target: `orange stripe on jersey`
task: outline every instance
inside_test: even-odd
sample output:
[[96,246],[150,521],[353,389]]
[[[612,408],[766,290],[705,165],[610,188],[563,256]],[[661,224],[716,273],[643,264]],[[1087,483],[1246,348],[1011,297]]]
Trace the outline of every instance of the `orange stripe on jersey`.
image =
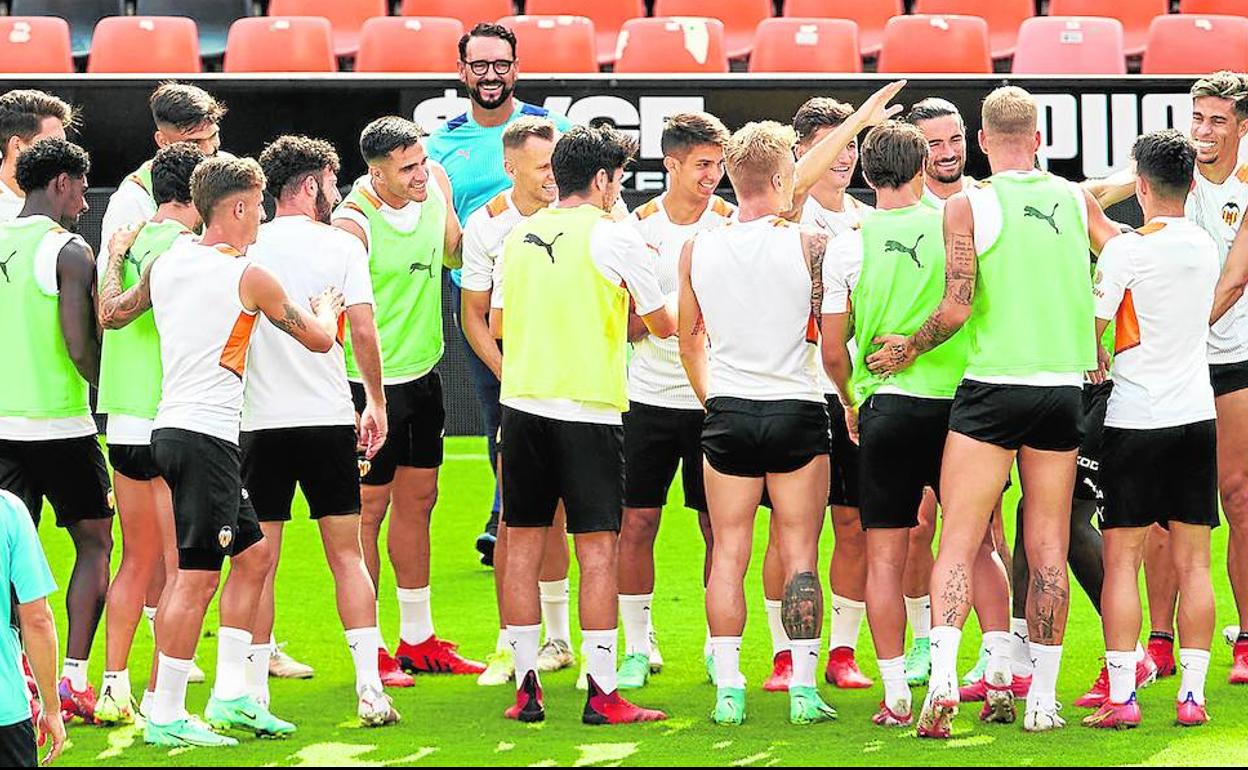
[[819,342],[819,320],[813,312],[809,317],[806,331],[805,340],[807,343],[816,344]]
[[335,340],[341,346],[345,344],[345,335],[346,313],[341,313],[338,318],[337,328]]
[[128,179],[138,185],[142,189],[146,192],[150,192],[144,184],[142,180],[139,175],[133,173]]
[[1166,224],[1165,222],[1157,221],[1152,221],[1135,230],[1136,234],[1143,236],[1155,233],[1165,228]]
[[1126,289],[1115,319],[1115,337],[1114,346],[1116,355],[1139,345],[1141,341],[1139,322],[1134,305],[1133,297],[1130,289]]
[[1235,175],[1241,183],[1248,183],[1248,164],[1242,164],[1236,170]]
[[258,315],[240,312],[230,332],[219,361],[219,365],[236,375],[241,379],[245,369],[247,354],[253,328]]
[[346,201],[341,205],[345,208],[348,208],[362,215],[366,215],[366,213],[356,204],[352,201]]
[[718,215],[726,218],[732,216],[734,209],[732,205],[718,196],[715,196],[712,200],[712,211]]
[[634,213],[638,220],[643,220],[659,211],[658,199],[654,198],[640,206]]
[[505,212],[509,208],[505,192],[497,195],[486,204],[487,212],[490,217],[495,217]]
[[228,244],[222,243],[214,246],[215,249],[226,256],[237,257],[242,256],[242,252]]
[[361,186],[357,188],[368,203],[376,209],[380,210],[383,202],[365,186]]
[[774,227],[783,228],[791,226],[791,222],[783,218],[774,215],[771,219],[771,223]]

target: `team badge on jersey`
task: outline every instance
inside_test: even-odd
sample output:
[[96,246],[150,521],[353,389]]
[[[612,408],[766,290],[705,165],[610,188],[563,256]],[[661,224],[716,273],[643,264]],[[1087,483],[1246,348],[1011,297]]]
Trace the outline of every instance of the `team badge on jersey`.
[[1234,227],[1238,224],[1241,216],[1241,210],[1237,203],[1230,201],[1224,205],[1221,212],[1222,218],[1227,226]]
[[228,549],[233,541],[234,535],[231,526],[224,526],[219,530],[218,537],[218,541],[222,549]]

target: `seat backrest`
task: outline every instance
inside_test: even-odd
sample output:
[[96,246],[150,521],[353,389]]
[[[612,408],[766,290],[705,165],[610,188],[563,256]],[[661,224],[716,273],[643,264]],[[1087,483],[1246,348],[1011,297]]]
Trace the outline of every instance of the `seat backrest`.
[[104,18],[97,24],[87,64],[87,73],[197,73],[201,70],[197,25],[192,19],[173,16],[150,17],[144,16],[116,16]]
[[723,24],[718,19],[682,17],[678,18],[634,19],[626,22],[620,34],[615,72],[624,73],[721,73],[729,71],[724,41]]
[[892,73],[992,73],[987,23],[980,17],[912,15],[892,18],[887,25],[878,64],[878,71]]
[[520,65],[526,72],[549,73],[598,73],[597,40],[593,24],[588,18],[581,16],[546,16],[524,15],[504,17],[498,21],[516,34]]
[[224,72],[331,72],[337,69],[333,48],[330,23],[323,17],[252,17],[236,20],[230,29],[224,63]]
[[1022,74],[1127,74],[1122,25],[1117,19],[1098,17],[1034,17],[1021,24],[1017,48],[1012,65],[1012,72]]
[[512,0],[402,0],[399,13],[404,16],[439,17],[456,18],[462,22],[465,32],[480,22],[495,23],[497,19],[516,13]]
[[858,25],[859,40],[863,55],[873,57],[878,55],[883,38],[884,28],[891,17],[905,14],[904,0],[872,0],[868,3],[861,0],[785,0],[783,11],[785,16],[809,18],[841,18],[855,21]]
[[13,73],[70,73],[74,72],[69,25],[64,19],[56,17],[46,17],[0,16],[0,72]]
[[195,20],[199,37],[199,49],[201,57],[220,57],[223,53],[229,25],[235,20],[252,15],[252,0],[136,0],[136,14],[142,16],[185,16]]
[[14,16],[56,16],[66,20],[70,28],[73,56],[84,56],[88,54],[95,25],[106,16],[125,15],[127,11],[125,0],[12,0],[10,4],[10,14]]
[[597,55],[600,64],[613,63],[618,36],[625,20],[647,16],[643,0],[596,0],[589,2],[582,0],[527,0],[524,11],[531,15],[578,15],[587,17],[592,21],[597,39]]
[[268,10],[269,16],[317,16],[327,18],[331,24],[335,53],[339,56],[353,56],[358,49],[359,32],[364,22],[371,18],[388,15],[388,0],[270,0]]
[[1155,18],[1151,25],[1141,68],[1142,74],[1201,74],[1224,69],[1240,72],[1248,71],[1248,19],[1239,16],[1180,14]]
[[1122,22],[1124,30],[1124,45],[1127,56],[1137,56],[1142,54],[1147,40],[1149,24],[1154,17],[1167,14],[1169,10],[1169,0],[1051,0],[1048,12],[1050,16],[1094,16],[1116,18]]
[[654,13],[656,17],[702,17],[719,19],[723,23],[727,55],[731,60],[748,56],[752,49],[754,33],[759,23],[774,14],[771,0],[655,0]]
[[1179,0],[1179,12],[1183,14],[1226,15],[1235,15],[1248,17],[1248,0]]
[[359,52],[355,64],[355,72],[424,72],[453,73],[457,71],[457,44],[465,29],[458,19],[437,17],[376,17],[365,22],[361,31]]
[[991,52],[995,60],[1013,55],[1020,25],[1035,14],[1034,0],[916,0],[913,13],[933,15],[966,15],[983,17],[988,24]]
[[770,18],[760,23],[755,36],[755,47],[749,61],[749,72],[801,72],[860,73],[862,69],[857,24],[849,19],[788,18]]

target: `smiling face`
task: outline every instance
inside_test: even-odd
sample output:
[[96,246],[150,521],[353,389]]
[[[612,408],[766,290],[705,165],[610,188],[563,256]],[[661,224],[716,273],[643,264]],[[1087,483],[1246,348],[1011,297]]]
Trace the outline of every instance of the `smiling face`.
[[387,195],[407,201],[422,202],[427,198],[429,177],[428,159],[420,141],[413,144],[392,150],[388,155],[370,164],[370,175],[379,192],[384,191]]
[[[466,87],[472,101],[486,109],[495,109],[505,104],[514,92],[518,69],[514,52],[509,42],[501,38],[489,36],[479,36],[468,39],[465,58],[458,63],[459,77]],[[499,75],[499,67],[507,70]],[[505,67],[503,62],[511,63]]]
[[1237,157],[1240,140],[1248,130],[1248,119],[1241,119],[1236,112],[1234,100],[1215,96],[1198,96],[1193,101],[1191,135],[1197,150],[1197,163],[1202,164],[1215,164],[1223,159]]
[[[845,190],[850,186],[858,161],[858,140],[855,138],[838,154],[831,167],[826,171],[821,180],[837,190]],[[798,144],[797,153],[799,158],[836,128],[835,126],[826,126],[818,129],[810,135],[806,141]]]
[[713,196],[725,173],[723,147],[713,144],[700,144],[690,148],[681,155],[674,154],[664,158],[664,164],[671,176],[669,185],[673,189],[677,189],[690,196],[706,200]]
[[963,176],[966,160],[965,128],[960,117],[952,114],[920,121],[915,124],[926,138],[929,150],[926,174],[941,183],[955,183]]
[[529,199],[551,204],[557,199],[558,191],[555,181],[552,164],[554,142],[538,136],[529,136],[519,148],[505,150],[507,169],[512,176],[514,188]]

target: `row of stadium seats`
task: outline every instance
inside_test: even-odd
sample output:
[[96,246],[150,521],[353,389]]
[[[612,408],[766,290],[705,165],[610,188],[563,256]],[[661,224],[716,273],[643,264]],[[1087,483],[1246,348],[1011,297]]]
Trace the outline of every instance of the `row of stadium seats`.
[[[1123,25],[1114,18],[1048,16],[1024,19],[1011,46],[1014,74],[1125,74],[1127,50]],[[894,17],[885,25],[876,69],[892,73],[992,73],[994,60],[988,23],[980,17],[915,15]],[[199,73],[203,51],[195,20],[173,16],[111,16],[98,21],[87,61],[88,73]],[[635,18],[625,22],[611,55],[615,72],[728,72],[731,50],[724,26],[717,18]],[[224,61],[225,72],[333,72],[341,54],[328,18],[303,16],[238,18],[229,28]],[[768,18],[758,24],[748,65],[751,72],[861,73],[861,29],[850,19]],[[1141,71],[1147,74],[1193,74],[1218,69],[1248,70],[1248,17],[1177,15],[1154,17],[1146,39]],[[356,72],[455,72],[457,42],[465,28],[459,19],[438,17],[372,17],[363,23],[354,42]],[[508,16],[499,20],[517,34],[526,72],[596,73],[602,60],[601,39],[590,19],[578,16]],[[0,73],[71,73],[74,69],[70,30],[63,18],[0,16]]]

